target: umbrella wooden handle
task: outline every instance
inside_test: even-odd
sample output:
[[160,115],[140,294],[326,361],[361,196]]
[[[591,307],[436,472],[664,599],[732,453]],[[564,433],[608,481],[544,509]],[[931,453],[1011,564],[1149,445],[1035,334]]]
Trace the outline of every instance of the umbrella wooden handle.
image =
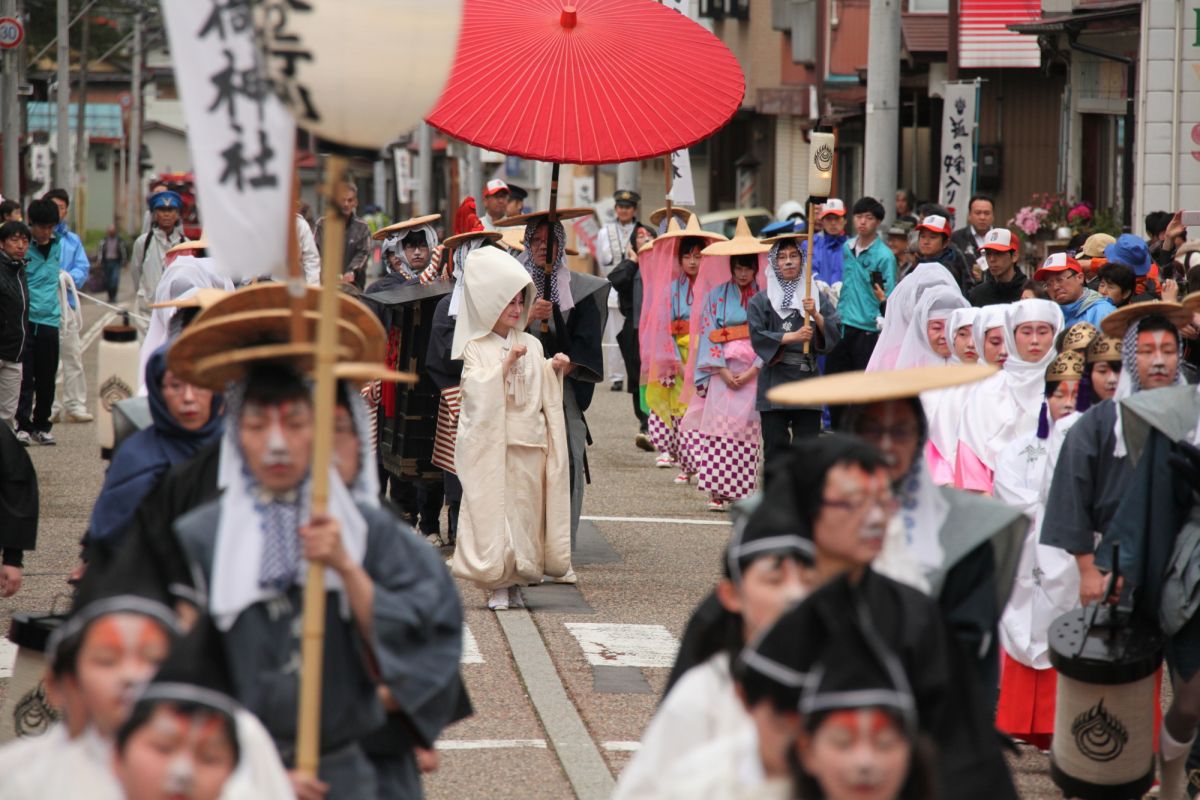
[[[810,201],[808,205],[807,226],[807,252],[805,256],[807,263],[803,266],[806,278],[805,295],[806,300],[811,297],[812,287],[813,257],[813,232],[814,222],[812,217],[814,205]],[[811,353],[811,340],[804,342],[803,352],[807,355]],[[812,326],[811,316],[805,310],[805,326]]]
[[[325,189],[329,204],[326,212],[322,280],[315,364],[316,382],[314,393],[314,431],[312,460],[311,511],[312,516],[323,515],[327,512],[329,488],[329,469],[332,453],[336,384],[334,369],[337,356],[338,297],[341,269],[343,261],[345,221],[338,211],[335,196],[347,167],[345,157],[331,154],[327,159]],[[314,563],[309,565],[305,588],[302,626],[300,688],[296,751],[296,767],[303,776],[316,777],[319,765],[326,594],[324,565]]]

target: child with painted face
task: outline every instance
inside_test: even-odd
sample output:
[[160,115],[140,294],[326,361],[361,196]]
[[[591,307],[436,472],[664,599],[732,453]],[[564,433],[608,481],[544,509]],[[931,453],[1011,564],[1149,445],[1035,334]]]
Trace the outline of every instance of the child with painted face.
[[260,722],[232,698],[234,690],[222,639],[209,618],[203,617],[177,645],[134,706],[131,714],[117,733],[111,768],[127,800],[247,800],[285,800],[295,796],[272,739]]
[[5,773],[3,797],[13,800],[46,797],[120,798],[121,794],[108,769],[114,736],[129,714],[135,700],[165,658],[178,631],[174,614],[161,602],[137,595],[103,595],[100,587],[52,634],[47,647],[48,668],[45,683],[47,698],[62,720],[41,736],[18,740],[0,750],[0,767]]
[[834,635],[811,674],[812,679],[801,700],[802,728],[790,754],[797,798],[831,800],[923,800],[932,796],[932,775],[929,761],[917,731],[915,703],[901,664],[874,633],[867,610],[861,609],[862,620],[853,620]]
[[[797,534],[794,527],[767,516],[740,512],[723,563],[723,575],[714,594],[704,601],[685,637],[681,659],[692,665],[669,688],[660,708],[645,731],[639,751],[622,773],[613,799],[656,796],[674,783],[668,776],[698,752],[728,737],[733,737],[721,754],[724,758],[754,763],[757,748],[753,721],[730,674],[730,663],[743,646],[765,631],[786,608],[803,597],[811,585],[811,542]],[[750,774],[748,789],[763,783],[766,777],[759,768]]]

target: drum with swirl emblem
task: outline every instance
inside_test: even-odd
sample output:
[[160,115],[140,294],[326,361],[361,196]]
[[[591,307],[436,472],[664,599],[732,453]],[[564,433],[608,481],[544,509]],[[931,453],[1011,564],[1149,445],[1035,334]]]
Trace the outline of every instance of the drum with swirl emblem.
[[44,655],[48,638],[52,632],[64,619],[63,615],[54,614],[40,615],[15,612],[12,617],[7,637],[18,648],[11,675],[3,701],[0,705],[0,745],[18,737],[41,736],[59,717],[48,700],[43,682],[46,666]]
[[1050,627],[1050,659],[1058,675],[1051,767],[1052,778],[1065,796],[1085,800],[1123,800],[1142,797],[1153,784],[1156,690],[1163,653],[1163,638],[1158,629],[1129,612],[1105,605],[1077,609],[1059,617]]

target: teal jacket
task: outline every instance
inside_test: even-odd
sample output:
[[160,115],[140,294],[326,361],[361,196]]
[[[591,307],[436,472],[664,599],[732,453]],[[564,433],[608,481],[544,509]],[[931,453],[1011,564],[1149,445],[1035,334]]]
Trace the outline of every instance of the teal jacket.
[[29,320],[31,324],[56,328],[60,327],[61,309],[59,295],[59,276],[62,247],[62,241],[57,234],[51,238],[49,255],[44,256],[36,243],[31,242],[28,252],[26,271],[29,295]]
[[837,310],[842,322],[843,331],[848,327],[870,332],[877,331],[876,320],[880,313],[880,302],[876,299],[871,282],[871,273],[878,272],[882,275],[885,293],[890,294],[896,283],[896,262],[894,256],[881,237],[877,236],[873,243],[859,255],[855,256],[854,247],[858,238],[849,239],[842,245],[843,285],[840,293]]
[[[69,273],[77,289],[83,289],[89,275],[91,265],[83,244],[79,236],[68,229],[65,222],[60,222],[55,229],[55,234],[61,241],[61,248],[60,267]],[[73,309],[74,305],[73,294],[69,294],[68,299]]]

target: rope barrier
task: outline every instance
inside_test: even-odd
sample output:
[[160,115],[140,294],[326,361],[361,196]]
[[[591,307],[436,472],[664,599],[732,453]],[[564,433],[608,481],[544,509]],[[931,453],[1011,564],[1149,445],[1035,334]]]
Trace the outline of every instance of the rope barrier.
[[76,294],[80,297],[112,310],[121,314],[128,314],[130,318],[140,320],[148,323],[150,318],[129,310],[123,307],[111,304],[83,292],[76,290]]

